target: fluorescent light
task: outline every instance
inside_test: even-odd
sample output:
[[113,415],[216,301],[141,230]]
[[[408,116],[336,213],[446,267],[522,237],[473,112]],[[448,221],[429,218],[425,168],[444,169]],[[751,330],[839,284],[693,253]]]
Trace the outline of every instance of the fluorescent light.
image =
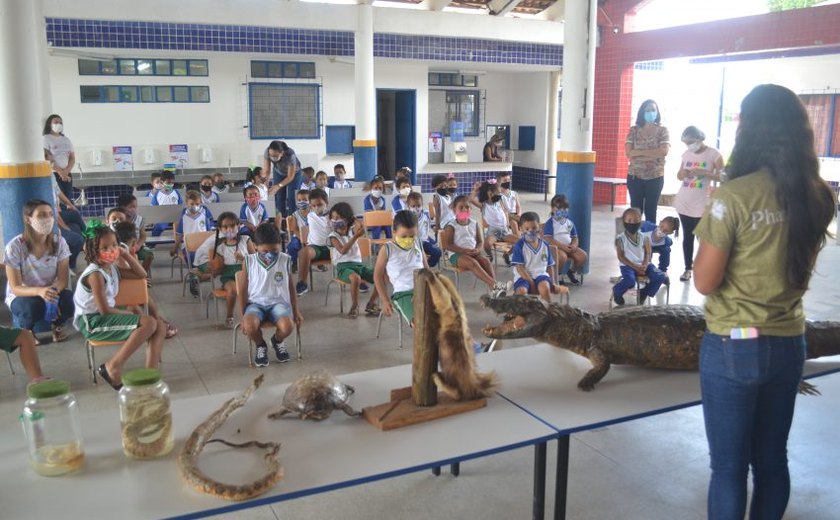
[[142,62],[137,66],[138,71],[144,71],[150,68],[150,66],[151,66],[149,62]]

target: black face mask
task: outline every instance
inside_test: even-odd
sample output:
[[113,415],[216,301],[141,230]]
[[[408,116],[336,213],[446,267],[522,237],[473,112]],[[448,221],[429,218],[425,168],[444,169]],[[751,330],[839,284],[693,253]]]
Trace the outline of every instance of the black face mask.
[[447,191],[449,194],[453,194],[456,193],[457,189],[451,187],[447,189]]
[[632,235],[637,233],[640,227],[640,223],[630,223],[624,222],[624,227],[627,232]]
[[201,185],[200,188],[202,191],[209,192],[212,190],[212,186],[210,185]]
[[500,201],[501,199],[501,195],[496,194],[491,197],[491,201],[494,203],[496,203]]
[[438,194],[441,196],[446,196],[448,193],[448,189],[446,188],[440,188],[436,190],[437,194]]
[[505,182],[500,184],[501,188],[506,189],[510,189],[511,187],[511,182]]

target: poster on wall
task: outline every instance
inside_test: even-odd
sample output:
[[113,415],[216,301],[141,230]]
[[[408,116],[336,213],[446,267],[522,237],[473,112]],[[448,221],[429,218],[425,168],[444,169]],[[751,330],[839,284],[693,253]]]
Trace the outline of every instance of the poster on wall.
[[133,171],[133,163],[132,146],[113,146],[112,149],[115,168],[116,171]]
[[188,145],[184,144],[176,144],[174,145],[169,145],[169,158],[170,162],[175,163],[178,169],[183,169],[187,166],[188,162]]
[[429,153],[442,153],[443,139],[443,132],[429,132]]

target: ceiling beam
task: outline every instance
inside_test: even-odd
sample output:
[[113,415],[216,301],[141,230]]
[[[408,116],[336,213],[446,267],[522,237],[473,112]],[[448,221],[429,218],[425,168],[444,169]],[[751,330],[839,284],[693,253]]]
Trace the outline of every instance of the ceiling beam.
[[487,6],[489,10],[489,14],[497,16],[503,16],[512,11],[522,0],[491,0]]
[[565,0],[556,0],[554,4],[549,7],[541,12],[538,16],[546,20],[553,21],[563,21],[565,14]]
[[429,10],[434,11],[441,11],[451,3],[451,0],[425,0],[421,3]]

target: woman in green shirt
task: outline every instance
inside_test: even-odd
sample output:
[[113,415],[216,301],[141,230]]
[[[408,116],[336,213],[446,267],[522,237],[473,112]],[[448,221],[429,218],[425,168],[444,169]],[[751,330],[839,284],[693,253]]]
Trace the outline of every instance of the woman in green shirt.
[[695,287],[704,295],[707,330],[701,346],[700,367],[702,401],[712,472],[708,498],[708,519],[743,519],[746,508],[748,469],[752,467],[754,487],[750,519],[782,519],[788,500],[790,488],[786,446],[805,355],[803,298],[820,249],[826,244],[827,228],[834,214],[835,200],[832,190],[820,177],[812,129],[804,106],[793,92],[779,85],[758,85],[742,102],[739,128],[727,171],[730,181],[719,187],[695,232],[701,243],[694,267]]

